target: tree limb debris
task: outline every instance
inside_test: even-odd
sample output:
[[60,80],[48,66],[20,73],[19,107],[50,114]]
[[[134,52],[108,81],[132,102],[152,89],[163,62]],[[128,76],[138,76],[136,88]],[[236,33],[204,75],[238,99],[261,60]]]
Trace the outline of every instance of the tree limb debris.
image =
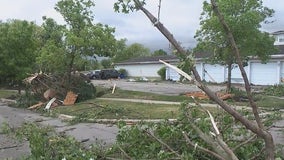
[[147,135],[153,138],[165,147],[170,151],[176,155],[177,157],[181,158],[181,155],[180,155],[175,151],[168,145],[157,137],[152,133],[151,132],[147,130],[143,130],[146,134],[147,132]]
[[188,144],[195,148],[199,149],[200,150],[205,153],[210,154],[208,155],[212,155],[220,160],[227,160],[218,154],[208,149],[202,147],[198,145],[193,143],[184,131],[182,133],[187,143]]

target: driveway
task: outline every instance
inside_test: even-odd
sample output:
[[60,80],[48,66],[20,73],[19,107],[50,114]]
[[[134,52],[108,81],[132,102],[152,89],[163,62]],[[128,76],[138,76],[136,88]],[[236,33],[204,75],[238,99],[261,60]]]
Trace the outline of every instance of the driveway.
[[[118,87],[125,90],[139,91],[148,92],[159,94],[170,95],[179,95],[188,92],[196,91],[200,91],[200,89],[196,86],[192,84],[185,84],[177,82],[172,82],[168,81],[164,82],[129,82],[129,81],[122,79],[118,79],[120,80],[92,80],[92,82],[95,86],[112,87],[113,87],[115,83],[117,88]],[[218,91],[226,88],[226,86],[218,85],[211,85],[208,87],[214,91]]]

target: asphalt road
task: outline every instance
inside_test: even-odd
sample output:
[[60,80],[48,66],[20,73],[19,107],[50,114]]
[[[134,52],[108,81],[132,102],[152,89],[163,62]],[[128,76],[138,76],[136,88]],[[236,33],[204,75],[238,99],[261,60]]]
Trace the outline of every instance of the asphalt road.
[[[82,123],[74,125],[71,125],[65,122],[64,122],[57,118],[47,117],[41,116],[40,114],[32,112],[28,110],[17,108],[13,108],[9,107],[3,103],[0,102],[0,124],[1,126],[4,122],[9,124],[10,127],[16,128],[21,126],[25,122],[33,122],[41,124],[41,125],[54,127],[57,132],[63,133],[67,135],[73,136],[77,141],[83,141],[86,146],[96,143],[100,143],[103,145],[109,145],[114,143],[116,139],[116,136],[118,132],[118,128],[114,125],[109,125],[94,123]],[[24,156],[30,154],[29,144],[28,141],[19,142],[13,138],[6,135],[0,133],[0,159],[12,158],[13,159],[20,159]]]

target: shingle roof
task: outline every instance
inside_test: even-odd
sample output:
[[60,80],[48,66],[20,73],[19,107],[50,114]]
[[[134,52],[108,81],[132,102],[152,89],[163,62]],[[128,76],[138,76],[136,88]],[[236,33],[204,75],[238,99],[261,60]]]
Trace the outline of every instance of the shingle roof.
[[279,30],[281,31],[277,31],[270,34],[274,35],[283,34],[284,32],[284,30]]
[[163,60],[169,62],[179,62],[179,60],[177,56],[173,55],[168,55],[164,56],[160,56],[144,57],[138,57],[127,60],[122,62],[116,63],[117,64],[133,64],[150,63],[160,63],[159,60]]

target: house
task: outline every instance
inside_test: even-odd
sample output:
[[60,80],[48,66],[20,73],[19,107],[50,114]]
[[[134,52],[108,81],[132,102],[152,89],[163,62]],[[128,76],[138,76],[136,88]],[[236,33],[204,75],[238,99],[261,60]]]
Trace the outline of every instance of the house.
[[[279,53],[273,54],[268,62],[264,64],[257,58],[250,59],[247,66],[245,66],[245,70],[247,74],[250,83],[256,85],[271,85],[284,83],[284,31],[278,31],[270,34],[275,37],[275,41],[274,45],[279,48]],[[165,66],[159,62],[159,58],[160,59],[172,64],[177,65],[179,60],[176,56],[172,55],[168,56],[151,57],[137,58],[133,59],[120,63],[115,64],[116,69],[125,68],[128,72],[129,76],[138,77],[159,77],[157,71],[161,68]],[[226,66],[217,64],[209,64],[204,61],[204,57],[208,56],[208,54],[199,54],[194,58],[196,58],[196,62],[195,66],[202,80],[209,82],[214,82],[219,83],[226,82],[228,78],[227,76],[228,70]],[[234,65],[232,72],[232,83],[244,83],[241,74],[237,65]],[[178,81],[180,76],[173,70],[167,67],[166,74],[166,79],[171,80]]]
[[[115,65],[115,69],[119,70],[120,69],[122,68],[126,70],[128,74],[128,76],[133,77],[143,77],[154,78],[158,78],[160,77],[157,72],[163,67],[165,67],[164,64],[160,63],[159,60],[163,60],[174,65],[176,65],[179,63],[179,59],[176,56],[172,55],[167,55],[165,56],[143,57],[139,57],[131,59],[128,60],[123,62],[117,63]],[[174,78],[174,80],[178,80],[179,78],[179,74],[171,69],[167,68],[166,75],[166,79]]]

